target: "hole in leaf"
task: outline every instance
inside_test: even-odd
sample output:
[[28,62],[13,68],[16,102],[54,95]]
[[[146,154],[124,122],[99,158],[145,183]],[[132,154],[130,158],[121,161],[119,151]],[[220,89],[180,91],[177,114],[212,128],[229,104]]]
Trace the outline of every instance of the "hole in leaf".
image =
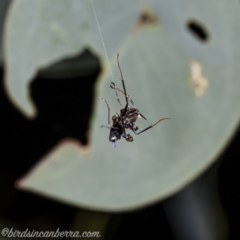
[[72,58],[65,59],[52,65],[46,69],[42,70],[31,84],[31,95],[33,100],[37,106],[38,110],[38,117],[34,122],[44,129],[48,128],[50,134],[59,138],[60,139],[68,137],[79,139],[83,145],[88,145],[88,141],[89,121],[92,114],[95,93],[94,88],[100,69],[100,64],[98,58],[88,50],[85,50],[82,54]]
[[195,20],[189,20],[187,24],[187,28],[192,35],[200,41],[203,42],[205,42],[209,40],[209,34],[207,30],[203,25],[204,24],[202,24]]

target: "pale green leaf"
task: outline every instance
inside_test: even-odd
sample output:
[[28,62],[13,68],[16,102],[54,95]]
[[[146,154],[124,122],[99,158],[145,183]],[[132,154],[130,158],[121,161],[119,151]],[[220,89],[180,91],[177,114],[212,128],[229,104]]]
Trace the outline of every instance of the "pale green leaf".
[[[123,139],[117,143],[117,148],[113,149],[108,139],[109,131],[99,126],[107,123],[107,108],[100,98],[103,97],[109,102],[112,115],[121,108],[116,100],[114,91],[109,88],[111,78],[99,82],[95,99],[96,105],[91,128],[91,153],[86,156],[80,155],[80,146],[75,142],[66,140],[59,145],[25,177],[18,182],[18,186],[24,189],[34,191],[61,201],[92,209],[117,211],[134,209],[160,200],[179,190],[198,176],[218,157],[230,139],[238,124],[239,119],[240,87],[240,50],[238,46],[240,41],[240,21],[239,6],[237,1],[191,1],[181,0],[175,1],[163,0],[154,2],[153,8],[159,22],[136,31],[128,46],[120,52],[120,61],[127,89],[137,107],[149,121],[139,119],[137,125],[142,129],[161,118],[171,117],[153,128],[139,136],[134,136],[134,141],[130,144]],[[201,96],[197,96],[191,83],[191,71],[190,64],[195,59],[202,67],[202,76],[208,80],[208,86]],[[190,33],[186,27],[187,22],[192,19],[199,21],[209,33],[209,41],[201,42]],[[127,19],[133,17],[124,12],[131,6],[139,7],[134,2],[123,6],[105,14],[106,19],[114,20],[117,13],[122,12],[121,18]],[[112,68],[116,85],[121,88],[121,83],[115,57],[115,63]],[[118,30],[122,25],[119,18],[119,26],[111,32],[104,32],[104,38],[109,39],[113,34],[117,38],[121,36]],[[106,6],[110,1],[99,1]],[[94,50],[96,45],[91,45]]]
[[[33,103],[30,98],[29,89],[29,83],[37,73],[40,70],[61,59],[79,54],[87,47],[92,47],[97,54],[104,56],[104,52],[96,21],[94,16],[94,12],[90,1],[78,0],[23,0],[19,1],[13,1],[7,16],[5,32],[4,38],[6,70],[5,86],[9,96],[14,105],[28,117],[34,117],[37,111]],[[126,2],[120,1],[93,1],[96,11],[102,33],[105,39],[106,48],[110,56],[114,54],[117,48],[125,39],[127,34],[134,24],[140,3],[136,0],[133,0],[131,5],[125,8]],[[120,9],[124,9],[124,12],[129,18],[124,18]],[[110,20],[111,13],[114,13],[114,20]],[[113,33],[118,31],[118,35]]]

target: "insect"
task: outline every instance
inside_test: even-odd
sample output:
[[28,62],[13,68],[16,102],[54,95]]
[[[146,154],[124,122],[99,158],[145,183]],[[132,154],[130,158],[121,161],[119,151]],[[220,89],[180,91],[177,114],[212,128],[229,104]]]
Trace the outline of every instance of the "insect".
[[[111,82],[111,83],[110,87],[115,90],[116,97],[118,101],[122,108],[120,111],[120,114],[116,113],[117,114],[112,116],[112,126],[107,126],[103,125],[100,127],[105,127],[109,129],[110,131],[109,137],[109,141],[113,143],[113,147],[116,147],[116,141],[120,140],[122,136],[126,141],[131,142],[133,141],[133,137],[129,134],[126,133],[126,129],[130,129],[135,135],[138,135],[148,130],[156,125],[161,121],[164,120],[169,119],[171,118],[164,118],[159,120],[155,123],[150,125],[150,126],[139,132],[137,132],[138,128],[135,124],[135,123],[138,118],[142,118],[146,120],[147,120],[139,111],[134,104],[134,103],[130,95],[127,94],[125,85],[122,72],[119,61],[119,54],[117,54],[117,58],[118,66],[120,72],[123,90],[120,89],[116,87],[115,83]],[[126,104],[124,108],[120,101],[118,96],[118,92],[122,93],[125,96]],[[108,124],[110,124],[110,108],[106,100],[102,98],[103,101],[105,102],[108,109]],[[129,109],[129,101],[133,107]]]

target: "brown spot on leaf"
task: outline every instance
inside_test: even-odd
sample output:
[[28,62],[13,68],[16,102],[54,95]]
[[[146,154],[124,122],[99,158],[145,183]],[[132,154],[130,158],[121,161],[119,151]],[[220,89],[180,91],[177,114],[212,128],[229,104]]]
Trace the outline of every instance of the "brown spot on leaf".
[[157,19],[153,12],[147,11],[146,10],[144,11],[140,14],[139,20],[139,24],[142,25],[151,24],[155,24],[157,23]]
[[158,24],[158,20],[157,17],[153,11],[149,8],[144,8],[140,13],[134,28],[133,31],[135,35],[142,27],[153,26]]

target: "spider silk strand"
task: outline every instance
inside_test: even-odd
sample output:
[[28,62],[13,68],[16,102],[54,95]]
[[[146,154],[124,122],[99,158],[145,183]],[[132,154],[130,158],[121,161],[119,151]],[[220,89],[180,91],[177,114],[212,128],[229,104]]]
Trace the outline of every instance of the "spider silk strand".
[[95,9],[93,2],[93,0],[91,0],[92,7],[94,14],[96,22],[98,27],[99,33],[101,39],[105,54],[109,68],[112,80],[113,82],[113,74],[112,72],[110,63],[107,52],[103,38],[99,23]]

